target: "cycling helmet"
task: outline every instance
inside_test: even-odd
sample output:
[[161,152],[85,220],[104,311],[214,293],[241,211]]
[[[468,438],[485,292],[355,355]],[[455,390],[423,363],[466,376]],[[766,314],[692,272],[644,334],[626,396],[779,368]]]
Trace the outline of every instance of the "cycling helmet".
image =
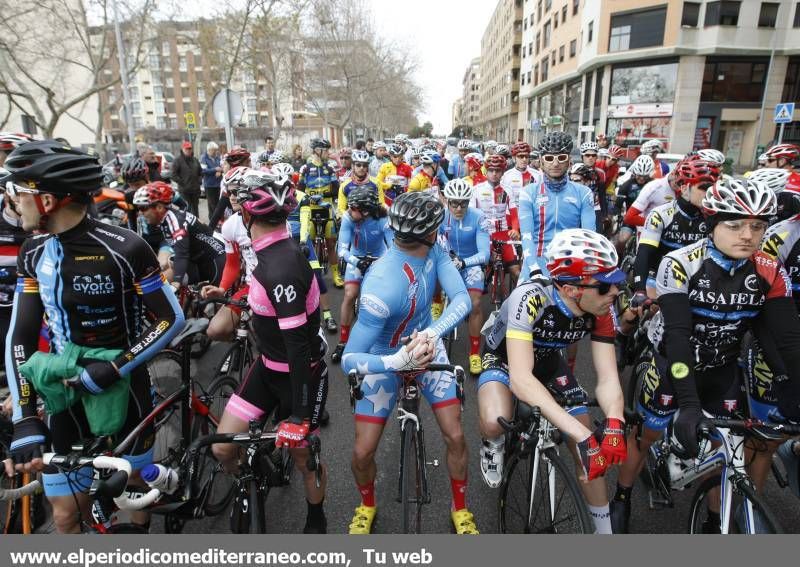
[[704,189],[703,185],[712,185],[718,181],[720,177],[720,170],[718,165],[704,160],[699,154],[688,156],[681,161],[675,166],[674,173],[674,180],[679,187],[687,184],[691,186],[699,185]]
[[573,148],[573,142],[571,136],[567,133],[558,131],[549,133],[540,141],[538,148],[540,154],[569,154]]
[[394,140],[395,143],[399,144],[403,142],[407,139],[405,135],[399,133],[395,135]]
[[607,150],[609,157],[615,159],[621,159],[625,154],[625,150],[620,146],[615,144],[610,146]]
[[321,149],[331,149],[331,143],[327,139],[319,138],[315,138],[310,141],[310,146],[312,150]]
[[284,175],[291,180],[295,172],[293,166],[288,163],[282,162],[278,163],[271,167],[270,171],[275,175]]
[[582,156],[584,153],[591,152],[597,153],[599,148],[598,144],[592,141],[588,141],[581,144],[579,149]]
[[725,155],[718,150],[714,149],[701,149],[696,152],[696,154],[706,161],[721,166],[725,163]]
[[664,147],[660,140],[654,139],[643,143],[640,148],[640,153],[645,154],[660,153],[664,152]]
[[9,152],[13,150],[20,145],[33,141],[32,137],[27,134],[7,132],[0,132],[0,151]]
[[4,167],[11,173],[13,181],[58,196],[79,195],[91,195],[100,190],[103,180],[103,170],[96,157],[63,143],[53,140],[42,140],[21,144],[8,155]]
[[546,248],[545,254],[546,266],[552,278],[558,280],[574,281],[591,277],[607,283],[619,283],[625,279],[625,274],[618,269],[618,255],[612,243],[602,235],[596,232],[579,228],[560,231]]
[[532,150],[531,145],[524,141],[519,141],[512,146],[511,151],[512,156],[523,155],[530,155]]
[[797,146],[790,144],[778,144],[768,149],[765,153],[767,159],[785,159],[791,162],[799,158],[800,156],[800,150]]
[[417,148],[411,148],[410,150],[410,154],[409,154],[411,159],[418,158],[420,158],[421,155],[421,151]]
[[481,154],[476,152],[468,153],[464,158],[465,162],[469,170],[480,170],[484,163],[484,159]]
[[373,150],[384,149],[386,149],[386,145],[384,142],[380,141],[376,141],[373,145]]
[[134,206],[150,206],[159,203],[167,205],[172,203],[174,192],[170,184],[161,181],[158,181],[148,184],[136,190],[133,199]]
[[578,175],[585,179],[589,179],[594,177],[595,173],[594,168],[586,165],[582,163],[575,163],[570,167],[569,174],[572,175]]
[[385,177],[385,182],[389,185],[393,187],[401,187],[405,188],[408,184],[408,178],[404,176],[400,175],[389,175]]
[[762,166],[765,166],[767,162],[769,156],[765,153],[763,153],[759,155],[757,159],[757,163]]
[[530,155],[531,159],[531,161],[540,159],[540,153],[538,150],[534,149],[535,150],[532,150]]
[[752,172],[749,177],[750,180],[759,181],[767,185],[774,193],[778,193],[782,191],[786,188],[786,183],[791,173],[788,170],[779,168],[762,168]]
[[483,154],[483,144],[479,142],[473,142],[471,147],[472,151],[478,153]]
[[493,149],[497,147],[498,143],[498,142],[494,140],[490,140],[486,142],[485,145],[487,149]]
[[136,181],[147,180],[148,172],[147,164],[140,157],[134,157],[124,163],[121,169],[121,174],[125,183],[128,183]]
[[356,150],[352,152],[352,163],[370,163],[370,158],[369,153],[363,150]]
[[473,187],[466,181],[460,178],[456,178],[447,182],[443,190],[444,197],[448,200],[466,200],[471,199],[473,192]]
[[288,156],[280,150],[276,150],[269,156],[268,163],[269,165],[273,165],[284,162],[288,161]]
[[439,163],[441,159],[438,153],[434,152],[425,152],[420,154],[420,158],[421,164],[426,165],[434,165]]
[[741,179],[726,176],[715,183],[707,192],[702,204],[703,213],[710,218],[719,215],[730,217],[758,217],[766,219],[776,214],[777,206],[775,194],[764,182],[750,179]]
[[352,152],[353,154],[352,149],[344,147],[346,148],[342,148],[339,152],[339,156],[338,156],[340,160],[344,158],[351,158],[352,160]]
[[387,148],[389,154],[393,156],[400,156],[404,155],[404,151],[402,147],[398,144],[394,143],[395,144],[389,144]]
[[250,152],[240,146],[234,146],[225,156],[225,161],[232,167],[245,165],[250,166]]
[[630,167],[630,171],[633,176],[651,177],[655,170],[655,165],[653,159],[648,155],[641,154],[635,159]]
[[471,141],[467,139],[462,139],[458,141],[457,145],[457,149],[460,150],[465,150],[469,151],[472,150],[473,145]]
[[510,148],[504,144],[499,144],[495,149],[495,154],[500,155],[507,158],[507,159],[512,157]]
[[238,166],[230,169],[224,176],[221,183],[221,188],[227,192],[235,192],[242,186],[245,174],[249,172],[250,168],[243,166]]
[[389,221],[389,227],[395,232],[395,237],[402,242],[420,242],[430,245],[424,238],[437,231],[444,217],[444,206],[433,194],[426,192],[405,192],[394,200],[388,213]]
[[372,213],[379,205],[377,190],[366,185],[364,186],[353,188],[347,196],[347,207],[353,207],[365,213]]
[[504,172],[507,167],[507,159],[503,155],[497,154],[488,157],[485,161],[485,166],[487,170],[492,169],[498,169]]
[[278,221],[285,219],[298,205],[294,189],[290,180],[287,176],[268,173],[254,170],[250,170],[244,177],[243,185],[237,193],[237,197],[243,209],[253,217],[270,217]]
[[269,151],[265,151],[260,153],[256,159],[256,167],[262,167],[268,165],[271,154]]
[[597,152],[598,158],[603,159],[604,159],[608,158],[609,152],[607,148],[599,148]]

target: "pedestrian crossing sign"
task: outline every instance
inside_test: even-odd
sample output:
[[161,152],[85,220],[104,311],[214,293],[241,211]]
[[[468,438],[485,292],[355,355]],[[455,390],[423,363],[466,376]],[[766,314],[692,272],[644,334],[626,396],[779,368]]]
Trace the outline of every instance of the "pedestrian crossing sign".
[[793,118],[795,103],[791,102],[781,103],[777,104],[775,108],[774,121],[776,123],[791,123],[793,120]]

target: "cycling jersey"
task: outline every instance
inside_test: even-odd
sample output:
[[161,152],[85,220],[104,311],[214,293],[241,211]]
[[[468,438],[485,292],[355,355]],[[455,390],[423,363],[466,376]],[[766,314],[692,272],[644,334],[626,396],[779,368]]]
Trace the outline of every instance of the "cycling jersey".
[[463,263],[460,273],[468,291],[483,291],[485,284],[484,280],[483,267],[490,259],[490,239],[488,225],[482,211],[469,207],[461,220],[456,219],[449,210],[446,212],[444,220],[439,229],[444,248],[459,257]]
[[632,176],[617,188],[617,206],[620,207],[624,205],[625,209],[630,209],[635,201],[638,197],[644,185],[639,185],[636,181],[635,176]]
[[[18,278],[5,361],[14,403],[14,421],[36,415],[35,394],[27,380],[19,375],[18,368],[36,349],[42,318],[46,318],[55,352],[61,353],[68,342],[81,346],[124,349],[123,353],[113,361],[122,376],[126,376],[164,347],[183,325],[183,314],[172,291],[164,282],[157,259],[147,244],[133,232],[85,217],[78,225],[58,235],[45,234],[31,237],[21,247],[17,266]],[[145,308],[159,317],[146,331],[141,330]]]
[[785,190],[789,190],[797,192],[800,192],[800,172],[796,171],[790,174],[788,178],[785,186]]
[[789,277],[792,291],[796,306],[800,307],[800,220],[790,219],[778,223],[769,227],[764,236],[761,248],[762,252],[779,261],[784,267]]
[[347,264],[344,276],[345,283],[360,283],[364,275],[357,268],[360,257],[371,256],[379,259],[391,244],[395,235],[388,225],[388,218],[384,216],[379,218],[369,216],[362,220],[357,222],[353,220],[349,213],[345,213],[342,217],[342,221],[337,242],[337,256]]
[[377,176],[382,165],[383,165],[389,161],[388,157],[379,158],[375,156],[373,156],[370,161],[369,166],[369,173],[370,177],[375,177]]
[[377,180],[366,177],[363,181],[359,181],[354,178],[347,178],[342,180],[339,186],[337,205],[339,216],[343,215],[347,209],[347,198],[352,190],[357,187],[367,186],[373,189],[377,192],[380,205],[385,205],[385,197],[383,188],[377,184]]
[[225,261],[225,248],[223,243],[213,236],[213,231],[193,214],[187,211],[181,211],[169,209],[159,225],[165,241],[174,250],[173,271],[173,281],[183,282],[184,276],[189,275],[189,283],[195,283],[201,281],[207,281],[216,285],[220,280]]
[[636,199],[630,207],[627,212],[624,219],[625,224],[632,226],[641,226],[644,224],[646,217],[654,208],[664,204],[675,199],[675,193],[670,184],[668,177],[662,177],[649,182],[644,186]]
[[335,173],[338,180],[340,184],[345,179],[352,177],[352,169],[343,167],[339,167]]
[[537,180],[525,187],[520,195],[519,214],[519,221],[522,237],[524,261],[522,271],[522,279],[528,279],[531,270],[537,266],[545,273],[544,251],[556,233],[562,230],[572,228],[596,229],[596,224],[592,193],[586,186],[571,181],[565,178],[561,181],[556,183],[543,176],[542,179]]
[[585,180],[584,184],[592,191],[593,199],[593,204],[596,215],[605,216],[607,213],[607,201],[605,197],[606,178],[603,170],[597,167],[594,167],[594,174],[593,178],[589,180]]
[[501,232],[511,229],[519,231],[519,223],[516,206],[512,202],[511,196],[502,184],[492,185],[488,180],[474,187],[470,208],[475,208],[483,212],[490,232]]
[[318,399],[321,377],[317,367],[324,364],[325,344],[320,332],[319,286],[307,261],[287,229],[265,234],[252,242],[257,258],[257,264],[252,274],[248,301],[253,313],[252,323],[256,342],[265,368],[289,375],[292,389],[292,415],[310,419],[325,401]]
[[531,167],[521,170],[515,167],[505,172],[502,177],[500,182],[503,187],[505,187],[511,198],[512,206],[519,207],[519,197],[524,187],[535,181],[541,180],[542,174]]
[[447,172],[450,179],[462,178],[468,174],[468,169],[465,160],[460,154],[457,153],[450,159]]
[[255,267],[257,260],[251,244],[251,240],[240,212],[226,219],[221,228],[221,232],[224,242],[226,257],[226,265],[220,285],[223,289],[229,290],[241,273],[241,265],[244,264],[244,281],[247,285],[250,281],[252,272]]
[[466,182],[473,186],[477,185],[486,181],[487,179],[483,173],[479,172],[472,175],[467,176],[463,178]]
[[408,163],[402,162],[396,167],[391,160],[384,163],[379,169],[376,179],[378,186],[386,190],[390,189],[391,185],[386,182],[387,177],[395,175],[399,175],[411,180],[414,171]]
[[[25,239],[29,237],[30,233],[23,230],[20,219],[16,219],[8,213],[2,195],[0,198],[0,309],[4,305],[9,307],[13,300],[13,296],[17,280],[17,259],[20,248]],[[6,340],[4,332],[1,340]]]
[[316,156],[311,156],[300,170],[299,175],[298,188],[302,191],[311,196],[320,195],[326,201],[333,204],[333,199],[337,196],[338,190],[338,180],[336,176],[336,172],[326,164],[321,163]]
[[654,179],[658,179],[666,177],[670,170],[669,166],[666,162],[662,162],[659,160],[654,158],[653,160],[655,165],[655,169],[653,175]]
[[[438,182],[439,187],[444,187],[449,179],[448,179],[447,175],[442,167],[438,165],[434,176]],[[412,173],[412,179],[417,175],[422,172],[422,165],[415,167]]]
[[705,238],[707,231],[705,219],[700,210],[685,199],[681,198],[654,208],[648,216],[640,237],[634,269],[634,290],[645,290],[648,274],[656,269],[661,259],[667,252],[681,248]]
[[431,193],[438,197],[440,191],[439,180],[421,171],[410,180],[407,191],[412,192],[419,191],[423,191]]

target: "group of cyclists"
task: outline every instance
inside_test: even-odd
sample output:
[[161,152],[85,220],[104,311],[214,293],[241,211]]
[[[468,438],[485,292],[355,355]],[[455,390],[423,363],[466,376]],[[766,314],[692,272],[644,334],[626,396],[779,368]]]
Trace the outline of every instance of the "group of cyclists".
[[[253,155],[237,145],[223,159],[222,199],[206,225],[182,208],[170,183],[148,180],[148,166],[135,155],[120,170],[131,209],[123,228],[93,220],[90,205],[104,178],[97,158],[61,142],[0,132],[3,195],[0,228],[0,291],[7,377],[13,403],[14,430],[7,470],[41,471],[58,532],[77,532],[89,506],[90,470],[78,487],[40,460],[46,445],[63,452],[90,433],[84,409],[79,404],[40,419],[36,400],[51,391],[18,370],[39,348],[60,355],[71,345],[114,350],[106,360],[88,360],[80,374],[62,385],[81,396],[98,396],[122,381],[129,389],[127,416],[117,435],[125,436],[152,407],[145,363],[180,331],[185,316],[176,296],[183,285],[204,282],[202,297],[247,298],[258,355],[224,410],[217,433],[246,432],[251,422],[275,416],[278,447],[288,447],[303,477],[308,509],[304,533],[326,533],[325,487],[306,466],[308,439],[326,419],[328,333],[340,334],[328,360],[365,377],[356,409],[351,467],[360,498],[348,531],[369,535],[376,516],[376,451],[405,375],[416,375],[444,439],[452,499],[451,517],[456,534],[479,533],[467,503],[468,450],[454,375],[425,367],[449,362],[443,340],[466,320],[469,371],[477,378],[481,473],[489,488],[503,481],[506,436],[499,419],[512,420],[515,403],[528,403],[564,434],[597,533],[627,533],[631,514],[631,493],[649,446],[670,430],[689,459],[699,454],[698,436],[709,418],[746,417],[767,422],[800,420],[800,327],[796,304],[800,295],[800,149],[790,144],[773,145],[758,161],[764,165],[740,178],[721,173],[726,157],[713,148],[689,153],[672,168],[658,158],[665,148],[661,140],[646,141],[624,175],[620,165],[627,152],[603,136],[578,146],[566,132],[550,132],[536,144],[459,141],[451,155],[444,140],[412,140],[400,133],[389,143],[332,152],[329,140],[312,139],[310,157],[298,171],[279,149]],[[627,425],[618,358],[619,345],[647,319],[650,348],[635,406],[640,421]],[[758,490],[763,490],[775,450],[788,461],[792,488],[797,491],[800,442],[781,438],[753,448],[748,472]],[[564,409],[559,400],[585,391],[574,369],[579,341],[588,335],[597,382],[594,392],[604,419],[597,426],[585,404]],[[489,263],[500,260],[507,275],[507,298],[487,319],[483,304]],[[210,339],[230,340],[239,323],[240,307],[219,308],[206,330]],[[323,238],[332,285],[345,288],[337,325],[315,243]],[[126,457],[137,470],[152,460],[153,430],[145,431]],[[212,450],[226,471],[236,471],[240,454],[234,445],[217,445]],[[706,529],[719,532],[718,502],[711,501]],[[609,497],[605,475],[615,465],[620,468],[615,493]],[[149,515],[138,512],[132,521],[148,525]]]

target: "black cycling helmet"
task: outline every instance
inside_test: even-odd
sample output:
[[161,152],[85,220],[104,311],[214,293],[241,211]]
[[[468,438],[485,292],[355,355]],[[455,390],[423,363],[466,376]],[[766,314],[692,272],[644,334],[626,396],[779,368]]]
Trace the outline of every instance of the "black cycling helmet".
[[402,194],[394,200],[388,213],[389,225],[394,231],[396,239],[402,242],[419,242],[431,246],[433,245],[424,238],[439,229],[444,217],[444,205],[433,195],[426,192],[408,192]]
[[541,140],[538,146],[538,151],[540,155],[551,154],[569,154],[573,148],[573,141],[570,135],[564,132],[550,132]]
[[63,143],[53,140],[31,142],[21,145],[9,154],[4,166],[11,174],[14,183],[25,183],[32,188],[61,197],[71,196],[88,196],[97,192],[101,187],[103,180],[102,168],[96,157]]
[[366,213],[372,213],[379,205],[378,195],[376,190],[367,186],[353,188],[347,196],[347,203],[348,207],[352,207]]
[[594,177],[595,173],[594,168],[586,165],[581,162],[572,165],[569,171],[569,175],[577,175],[585,179],[589,179]]
[[310,141],[310,146],[312,150],[319,149],[331,149],[331,144],[329,140],[322,138],[315,138]]
[[147,180],[148,172],[147,164],[139,157],[134,157],[129,160],[122,166],[121,173],[123,180],[127,183],[135,181]]

